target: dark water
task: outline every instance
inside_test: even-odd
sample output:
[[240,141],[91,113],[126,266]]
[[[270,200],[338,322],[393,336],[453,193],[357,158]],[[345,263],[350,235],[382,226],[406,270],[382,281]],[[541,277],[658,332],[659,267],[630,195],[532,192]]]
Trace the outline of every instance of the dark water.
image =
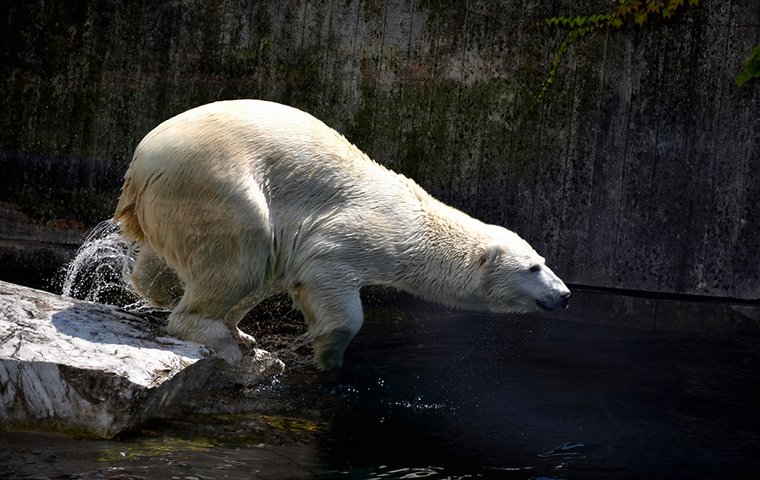
[[661,479],[760,478],[760,338],[757,334],[725,335],[664,334],[575,324],[526,317],[515,320],[443,312],[390,322],[369,322],[348,350],[346,367],[335,373],[286,373],[276,385],[253,392],[252,398],[263,398],[271,412],[231,415],[193,416],[152,425],[116,441],[86,441],[46,435],[0,433],[0,478],[115,478],[188,479],[224,478],[411,479],[421,478],[550,479]]

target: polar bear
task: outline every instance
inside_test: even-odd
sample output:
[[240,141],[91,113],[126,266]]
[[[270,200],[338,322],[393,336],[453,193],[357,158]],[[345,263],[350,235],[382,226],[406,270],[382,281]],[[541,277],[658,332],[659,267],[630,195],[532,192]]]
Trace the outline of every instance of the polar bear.
[[137,244],[138,256],[129,280],[137,291],[155,305],[172,309],[168,322],[169,334],[207,345],[231,364],[241,359],[253,340],[236,327],[247,311],[264,298],[280,292],[289,292],[295,305],[303,314],[314,342],[314,359],[320,370],[342,366],[344,350],[364,322],[359,290],[364,285],[387,285],[444,305],[491,312],[524,312],[567,308],[570,291],[526,241],[503,227],[485,224],[433,198],[413,181],[378,164],[339,134],[311,115],[291,107],[256,99],[215,102],[186,111],[160,124],[139,143],[127,172],[114,218],[120,224],[123,237]]

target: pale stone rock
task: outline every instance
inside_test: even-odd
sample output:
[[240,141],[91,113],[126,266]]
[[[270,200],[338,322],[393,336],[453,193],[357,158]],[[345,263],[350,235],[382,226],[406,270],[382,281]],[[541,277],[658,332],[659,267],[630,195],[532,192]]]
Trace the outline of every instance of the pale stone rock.
[[[233,367],[212,357],[209,350],[200,345],[167,337],[160,322],[148,320],[115,307],[64,298],[57,295],[0,281],[0,428],[59,430],[83,436],[110,437],[148,418],[166,415],[179,399],[186,408],[192,395],[202,395],[203,388],[219,388],[221,383],[242,383],[254,385],[282,372],[284,364],[265,351],[259,350]],[[167,382],[181,373],[176,382]]]

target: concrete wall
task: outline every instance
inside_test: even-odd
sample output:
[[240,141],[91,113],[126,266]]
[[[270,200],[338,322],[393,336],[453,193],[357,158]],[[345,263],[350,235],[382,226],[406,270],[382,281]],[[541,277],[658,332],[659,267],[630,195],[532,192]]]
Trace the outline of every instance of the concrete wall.
[[645,26],[601,31],[572,43],[554,85],[540,103],[535,101],[564,32],[541,26],[544,18],[556,15],[604,13],[612,2],[535,0],[447,1],[412,0],[152,1],[83,0],[74,7],[66,1],[3,2],[0,6],[0,210],[0,274],[24,268],[24,251],[30,259],[52,243],[76,243],[71,239],[111,213],[130,154],[139,139],[160,121],[195,105],[219,99],[253,97],[275,100],[308,110],[342,132],[380,162],[410,176],[441,199],[486,220],[512,228],[533,243],[568,283],[658,292],[760,299],[760,81],[739,90],[733,83],[747,54],[760,40],[760,2],[753,0],[705,0],[669,21],[649,21]]

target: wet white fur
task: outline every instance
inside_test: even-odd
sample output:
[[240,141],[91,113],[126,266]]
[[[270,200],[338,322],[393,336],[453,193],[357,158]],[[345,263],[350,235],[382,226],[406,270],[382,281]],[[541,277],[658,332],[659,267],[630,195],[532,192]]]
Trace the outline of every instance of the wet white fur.
[[[237,324],[249,308],[266,296],[288,290],[297,306],[304,314],[315,341],[315,359],[321,368],[339,367],[346,346],[364,321],[358,290],[365,285],[389,285],[446,305],[497,312],[534,311],[537,299],[549,305],[568,290],[530,245],[508,229],[483,223],[431,197],[413,181],[374,162],[341,135],[307,113],[282,105],[254,99],[213,103],[183,113],[159,125],[142,140],[135,152],[115,218],[123,222],[125,235],[143,243],[132,281],[144,296],[163,306],[175,304],[169,322],[170,332],[182,338],[206,343],[231,362],[241,357]],[[542,267],[538,273],[528,270],[533,264]]]

